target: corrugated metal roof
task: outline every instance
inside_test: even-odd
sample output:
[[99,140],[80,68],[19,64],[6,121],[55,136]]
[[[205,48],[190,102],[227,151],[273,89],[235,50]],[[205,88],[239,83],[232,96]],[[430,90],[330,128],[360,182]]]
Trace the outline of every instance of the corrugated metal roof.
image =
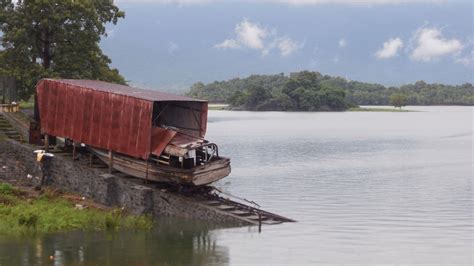
[[186,101],[203,102],[207,102],[207,101],[163,92],[148,90],[117,84],[110,83],[96,80],[87,80],[65,79],[43,79],[45,80],[49,80],[69,85],[77,86],[82,88],[86,88],[99,91],[132,97],[140,99],[159,102],[160,101]]

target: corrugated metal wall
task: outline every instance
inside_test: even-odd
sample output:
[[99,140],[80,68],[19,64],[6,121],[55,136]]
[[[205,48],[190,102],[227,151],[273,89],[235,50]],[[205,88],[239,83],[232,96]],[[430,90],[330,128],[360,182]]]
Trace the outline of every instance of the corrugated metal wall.
[[68,138],[93,146],[145,159],[149,157],[151,141],[151,121],[153,102],[129,96],[110,93],[90,89],[85,87],[57,82],[53,80],[41,80],[37,87],[37,92],[42,134]]

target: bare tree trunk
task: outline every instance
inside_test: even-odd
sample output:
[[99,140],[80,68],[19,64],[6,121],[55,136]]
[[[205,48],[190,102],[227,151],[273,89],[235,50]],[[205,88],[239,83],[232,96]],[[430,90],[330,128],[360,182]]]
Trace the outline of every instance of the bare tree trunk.
[[44,35],[43,45],[42,58],[43,62],[43,67],[46,69],[50,69],[51,65],[52,56],[51,53],[51,41],[50,39],[51,35],[49,31],[46,31]]

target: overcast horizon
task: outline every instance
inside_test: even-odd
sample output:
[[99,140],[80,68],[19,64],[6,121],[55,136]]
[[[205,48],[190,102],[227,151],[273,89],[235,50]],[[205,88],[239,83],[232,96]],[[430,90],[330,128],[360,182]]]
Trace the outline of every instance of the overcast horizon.
[[444,1],[414,0],[383,1],[365,0],[350,1],[299,0],[277,1],[266,0],[257,2],[208,0],[202,1],[120,0],[115,3],[126,13],[126,17],[115,26],[108,28],[108,37],[102,40],[101,46],[113,63],[132,84],[167,90],[182,90],[199,81],[208,82],[258,74],[277,74],[308,70],[364,82],[377,82],[388,86],[412,83],[421,80],[432,83],[460,84],[472,81],[474,36],[473,31],[472,4],[468,1]]

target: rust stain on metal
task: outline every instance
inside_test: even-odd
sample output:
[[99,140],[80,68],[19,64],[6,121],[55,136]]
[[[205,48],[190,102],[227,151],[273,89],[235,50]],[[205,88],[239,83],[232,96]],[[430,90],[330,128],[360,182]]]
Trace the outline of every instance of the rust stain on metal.
[[151,153],[161,153],[166,145],[174,136],[168,132],[159,132],[152,124],[154,103],[171,103],[198,104],[200,117],[198,133],[200,137],[204,137],[206,130],[208,105],[206,101],[160,92],[140,89],[127,86],[92,80],[65,80],[43,79],[37,85],[37,95],[41,128],[41,133],[56,136],[73,139],[74,141],[140,158],[147,159]]

